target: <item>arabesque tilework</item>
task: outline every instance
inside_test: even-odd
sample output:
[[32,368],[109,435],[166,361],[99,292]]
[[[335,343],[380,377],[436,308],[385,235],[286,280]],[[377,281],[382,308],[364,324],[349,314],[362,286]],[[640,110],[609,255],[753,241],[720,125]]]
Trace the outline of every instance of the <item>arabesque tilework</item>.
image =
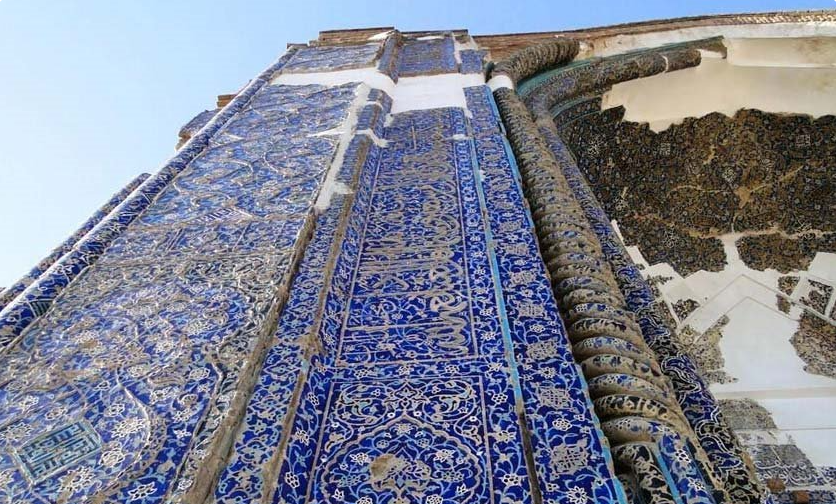
[[[729,492],[741,503],[757,500],[707,387],[653,310],[654,296],[625,252],[568,149],[535,106],[536,126],[514,90],[461,86],[455,82],[478,82],[491,65],[465,32],[391,33],[351,44],[295,46],[220,110],[202,114],[183,129],[189,139],[176,157],[136,189],[71,250],[0,314],[0,409],[0,503],[355,504],[720,504]],[[576,55],[578,43],[554,40],[499,65],[513,78],[545,71],[520,87],[533,103],[556,99],[566,118],[589,113],[588,92],[615,81],[697,64],[700,55],[690,45],[553,70]],[[456,105],[423,109],[421,103],[398,103],[398,79],[411,77],[407,85],[438,86]],[[799,481],[810,473],[768,462],[794,458],[785,446],[758,458],[763,470]],[[552,195],[530,191],[545,180],[562,186]],[[743,491],[735,494],[715,485],[739,477]],[[812,293],[805,298],[822,313],[833,306]],[[292,73],[295,85],[281,84],[280,73]],[[338,84],[347,75],[366,81]]]
[[[531,231],[519,239],[519,224],[530,225],[486,87],[467,90],[473,121],[468,121],[462,109],[436,109],[395,114],[386,129],[378,163],[365,164],[338,256],[320,330],[324,353],[313,360],[310,377],[303,388],[272,502],[532,502],[531,475],[523,453],[524,435],[515,405],[523,399],[518,391],[517,358],[525,362],[524,391],[535,433],[541,489],[552,503],[581,501],[620,502],[619,493],[577,369],[573,362]],[[512,334],[507,326],[506,301],[520,318]],[[488,179],[492,197],[505,191],[510,199],[485,200]],[[504,268],[498,268],[493,247],[503,250]]]
[[[283,453],[281,447],[287,415],[295,406],[294,390],[308,380],[311,342],[315,339],[320,315],[319,310],[327,282],[330,278],[330,266],[342,233],[340,224],[353,199],[352,195],[334,194],[329,206],[317,219],[313,236],[307,247],[292,285],[288,301],[280,316],[277,328],[247,407],[240,431],[237,435],[230,460],[215,490],[215,503],[232,503],[266,498],[275,483],[265,480],[275,473],[269,467],[278,464]],[[364,165],[376,165],[378,148],[362,133],[354,136],[348,148],[337,176],[338,180],[355,190],[360,171]],[[354,130],[361,131],[382,127],[384,115],[388,110],[388,96],[384,93],[373,90],[364,111],[371,107],[379,109],[375,124],[365,124],[361,115]]]
[[398,55],[398,76],[403,77],[411,77],[421,75],[428,75],[457,72],[458,65],[455,59],[455,44],[452,34],[427,36],[424,38],[407,40],[403,42]]
[[370,44],[336,47],[302,47],[297,50],[294,56],[285,66],[283,71],[293,73],[331,71],[372,66],[381,51],[381,43],[370,43]]
[[[16,345],[0,356],[3,366],[0,393],[0,498],[14,503],[69,502],[192,502],[210,490],[201,482],[220,469],[215,458],[243,404],[240,388],[246,389],[268,336],[265,332],[287,289],[288,272],[296,260],[297,243],[308,231],[313,200],[337,150],[338,136],[326,133],[343,124],[360,88],[357,84],[284,86],[266,84],[280,66],[274,66],[248,91],[240,95],[185,146],[175,167],[169,166],[154,179],[159,195],[141,215],[119,224],[126,228],[96,263],[67,287],[47,312],[27,328]],[[48,446],[62,446],[59,452],[44,452]]]

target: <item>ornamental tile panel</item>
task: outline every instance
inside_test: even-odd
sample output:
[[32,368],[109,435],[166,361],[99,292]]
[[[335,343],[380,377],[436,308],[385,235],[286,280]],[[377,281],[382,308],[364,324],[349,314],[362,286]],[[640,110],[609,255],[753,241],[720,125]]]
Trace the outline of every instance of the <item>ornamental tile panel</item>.
[[[297,403],[294,393],[302,386],[309,386],[310,358],[315,359],[315,333],[319,327],[320,312],[336,251],[342,234],[344,217],[353,199],[353,194],[338,194],[332,194],[329,206],[316,220],[313,235],[306,249],[290,291],[289,298],[279,318],[272,345],[269,349],[248,404],[227,465],[214,492],[214,502],[218,504],[245,502],[266,498],[274,487],[274,468],[284,455],[282,437],[286,435],[287,412],[293,412]],[[364,132],[354,136],[347,147],[342,164],[337,173],[337,179],[351,188],[355,187],[360,170],[375,170],[379,159],[378,148]],[[354,126],[356,130],[376,129],[383,126],[384,114],[377,114],[372,123]],[[371,91],[369,101],[376,102],[384,98],[386,93]]]
[[302,47],[297,50],[295,56],[288,62],[283,71],[292,73],[339,70],[372,66],[380,53],[382,47],[380,43],[332,47]]
[[404,41],[399,53],[398,70],[398,77],[408,77],[420,75],[427,75],[458,72],[458,68],[454,52],[454,40],[451,34],[422,40],[416,39]]
[[[514,411],[514,394],[507,367],[497,362],[449,360],[445,362],[359,366],[337,370],[318,370],[324,377],[312,377],[312,383],[323,384],[306,392],[284,465],[275,502],[491,502],[530,502],[530,491],[520,431]],[[313,472],[309,475],[303,462],[313,460]],[[311,423],[309,419],[320,416],[323,420]]]
[[461,64],[460,65],[460,73],[467,74],[480,74],[484,72],[486,51],[482,50],[475,50],[469,49],[460,51]]
[[[33,297],[30,310],[46,312],[24,331],[18,343],[0,357],[0,474],[9,482],[0,488],[0,499],[16,503],[53,502],[123,502],[142,503],[195,501],[211,489],[192,483],[210,478],[221,468],[207,455],[215,452],[242,407],[241,388],[246,388],[266,341],[270,318],[281,302],[288,271],[295,261],[296,242],[311,225],[311,206],[338,145],[335,136],[312,136],[342,124],[359,88],[356,83],[333,87],[264,85],[212,138],[193,138],[183,149],[192,153],[169,164],[152,183],[147,182],[136,196],[146,203],[163,188],[162,193],[132,225],[127,225],[140,210],[98,230],[111,236],[128,227],[98,263],[78,276],[47,311]],[[66,283],[89,265],[84,257],[101,253],[110,241],[101,240],[78,247],[79,268],[65,271]],[[201,140],[209,148],[193,152]]]

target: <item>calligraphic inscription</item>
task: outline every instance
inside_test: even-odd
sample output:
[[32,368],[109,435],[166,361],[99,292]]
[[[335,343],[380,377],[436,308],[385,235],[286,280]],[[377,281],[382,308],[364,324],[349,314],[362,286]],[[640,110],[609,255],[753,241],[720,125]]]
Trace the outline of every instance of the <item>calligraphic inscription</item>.
[[393,148],[383,150],[366,209],[355,208],[351,225],[361,229],[357,257],[344,253],[342,261],[354,261],[344,319],[340,329],[337,348],[338,363],[387,362],[422,359],[453,358],[502,352],[500,333],[495,317],[497,310],[487,252],[484,218],[479,203],[469,142],[455,138],[456,123],[463,126],[462,112],[452,109],[438,109],[430,112],[398,114],[385,133]]
[[55,473],[79,460],[84,458],[100,449],[100,438],[87,421],[80,421],[65,426],[36,438],[23,446],[18,452],[18,456],[30,479],[36,481]]

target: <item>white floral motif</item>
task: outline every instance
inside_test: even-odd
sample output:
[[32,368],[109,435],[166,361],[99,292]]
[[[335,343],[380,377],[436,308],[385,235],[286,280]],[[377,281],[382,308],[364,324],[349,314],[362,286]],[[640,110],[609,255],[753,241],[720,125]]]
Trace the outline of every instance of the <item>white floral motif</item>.
[[395,426],[395,430],[397,434],[402,435],[407,434],[412,431],[412,425],[411,425],[407,423],[403,423]]
[[34,396],[27,396],[18,402],[19,407],[23,410],[27,410],[38,403],[38,398]]
[[195,368],[190,371],[188,378],[195,381],[209,377],[209,370],[206,368]]
[[507,473],[502,476],[501,479],[506,486],[518,486],[522,483],[523,477],[517,474],[511,473]]
[[0,488],[5,488],[13,481],[12,476],[12,470],[6,470],[4,471],[0,471]]
[[310,438],[309,434],[305,431],[301,430],[297,430],[293,435],[293,439],[304,444],[308,444],[310,442]]
[[116,445],[108,449],[103,452],[101,457],[101,461],[104,466],[111,468],[117,466],[123,462],[125,458],[125,454],[119,445]]
[[62,405],[50,409],[45,415],[45,418],[50,421],[55,420],[63,416],[67,413],[67,407]]
[[24,423],[17,423],[8,427],[0,433],[0,440],[10,443],[20,443],[31,434],[33,428],[29,425]]
[[360,453],[356,454],[353,454],[349,456],[355,464],[364,465],[370,463],[371,460],[367,453]]
[[115,425],[114,433],[116,438],[123,438],[144,430],[147,426],[147,420],[143,418],[126,418]]
[[154,493],[155,487],[154,483],[148,483],[139,485],[128,492],[129,497],[132,501],[135,500],[139,500],[149,496]]
[[448,449],[441,449],[437,450],[434,456],[434,460],[438,462],[446,462],[452,459],[454,452]]
[[295,489],[299,487],[300,483],[299,477],[294,474],[287,472],[289,473],[285,473],[285,478],[284,476],[285,481],[291,488]]
[[685,449],[680,447],[675,451],[674,456],[675,460],[680,464],[687,465],[691,463],[691,457]]
[[514,440],[516,436],[512,430],[504,430],[498,429],[492,434],[497,442],[506,442],[504,443],[510,442]]
[[552,424],[553,427],[558,430],[563,431],[570,429],[572,425],[571,422],[564,418],[558,418],[553,421]]
[[67,492],[73,494],[89,487],[93,480],[94,472],[89,467],[84,466],[68,471],[60,480],[60,488],[62,493]]
[[581,487],[574,487],[569,490],[567,496],[569,500],[572,504],[586,504],[589,500],[588,495],[585,489]]
[[199,334],[208,330],[211,326],[207,321],[200,319],[194,319],[189,321],[185,327],[184,332],[189,336],[195,336]]

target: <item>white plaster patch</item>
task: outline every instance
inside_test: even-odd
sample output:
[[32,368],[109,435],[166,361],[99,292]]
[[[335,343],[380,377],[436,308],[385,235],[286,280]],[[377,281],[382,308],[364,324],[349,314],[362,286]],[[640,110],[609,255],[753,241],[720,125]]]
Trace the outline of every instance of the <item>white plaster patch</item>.
[[355,98],[348,110],[348,115],[339,127],[317,134],[339,134],[340,138],[338,146],[319,192],[314,206],[317,211],[322,212],[330,206],[332,195],[337,194],[346,194],[351,191],[348,187],[336,180],[337,175],[343,164],[348,147],[355,133],[355,129],[358,121],[358,112],[367,104],[371,89],[368,85],[362,84],[357,87]]
[[502,88],[507,88],[513,90],[515,89],[514,83],[509,76],[501,74],[492,77],[487,83],[487,84],[492,91]]
[[[759,271],[748,268],[741,259],[735,243],[743,234],[735,233],[721,236],[728,264],[721,272],[699,271],[683,278],[667,262],[648,266],[638,246],[626,247],[636,264],[645,264],[644,277],[659,275],[674,277],[667,282],[657,284],[666,305],[670,306],[680,300],[694,299],[701,305],[681,323],[703,333],[725,315],[729,321],[723,328],[719,345],[725,364],[723,370],[738,381],[710,386],[712,393],[719,399],[746,398],[755,400],[771,413],[778,430],[763,434],[770,439],[752,438],[747,443],[785,444],[794,443],[817,465],[836,465],[836,406],[836,379],[805,372],[805,365],[790,341],[798,328],[801,309],[794,305],[788,315],[777,309],[778,280],[783,274],[775,270]],[[836,254],[818,253],[807,271],[786,273],[801,278],[791,298],[796,301],[803,293],[806,278],[811,278],[835,285],[833,278],[836,274]]]
[[385,40],[388,36],[394,32],[394,30],[389,30],[387,31],[381,32],[377,34],[371,36],[366,40],[373,41],[378,41]]
[[[686,117],[701,117],[713,112],[719,112],[731,117],[742,108],[752,108],[767,112],[808,114],[814,117],[836,113],[836,38],[817,38],[813,39],[760,39],[754,40],[732,39],[724,41],[728,46],[728,58],[705,57],[699,66],[619,83],[602,97],[602,108],[625,106],[624,121],[648,122],[652,130],[658,132],[681,122]],[[815,48],[815,54],[805,51],[804,47]]]
[[697,40],[719,36],[727,38],[776,38],[825,37],[836,36],[836,22],[799,22],[797,23],[775,23],[732,25],[717,25],[687,28],[664,31],[658,31],[632,35],[619,35],[592,40],[587,47],[582,47],[578,59],[593,57],[603,57],[644,48],[657,47],[662,45]]
[[809,273],[818,277],[831,283],[836,284],[836,254],[832,253],[818,252],[808,268]]
[[422,110],[446,107],[457,107],[466,109],[466,101],[463,88],[467,87],[484,85],[484,77],[479,74],[466,74],[451,73],[437,75],[400,78],[391,95],[393,99],[392,114],[413,110]]
[[757,402],[768,410],[777,426],[781,427],[792,439],[796,445],[801,449],[814,465],[821,466],[832,466],[834,462],[834,453],[836,453],[836,428],[833,421],[836,416],[836,389],[831,389],[819,395],[806,395],[799,393],[792,398],[761,399]]
[[388,76],[380,72],[375,68],[361,68],[323,72],[297,73],[281,73],[271,81],[271,85],[305,85],[316,84],[326,86],[338,86],[350,83],[366,83],[369,87],[380,89],[390,94],[394,88],[395,84]]

